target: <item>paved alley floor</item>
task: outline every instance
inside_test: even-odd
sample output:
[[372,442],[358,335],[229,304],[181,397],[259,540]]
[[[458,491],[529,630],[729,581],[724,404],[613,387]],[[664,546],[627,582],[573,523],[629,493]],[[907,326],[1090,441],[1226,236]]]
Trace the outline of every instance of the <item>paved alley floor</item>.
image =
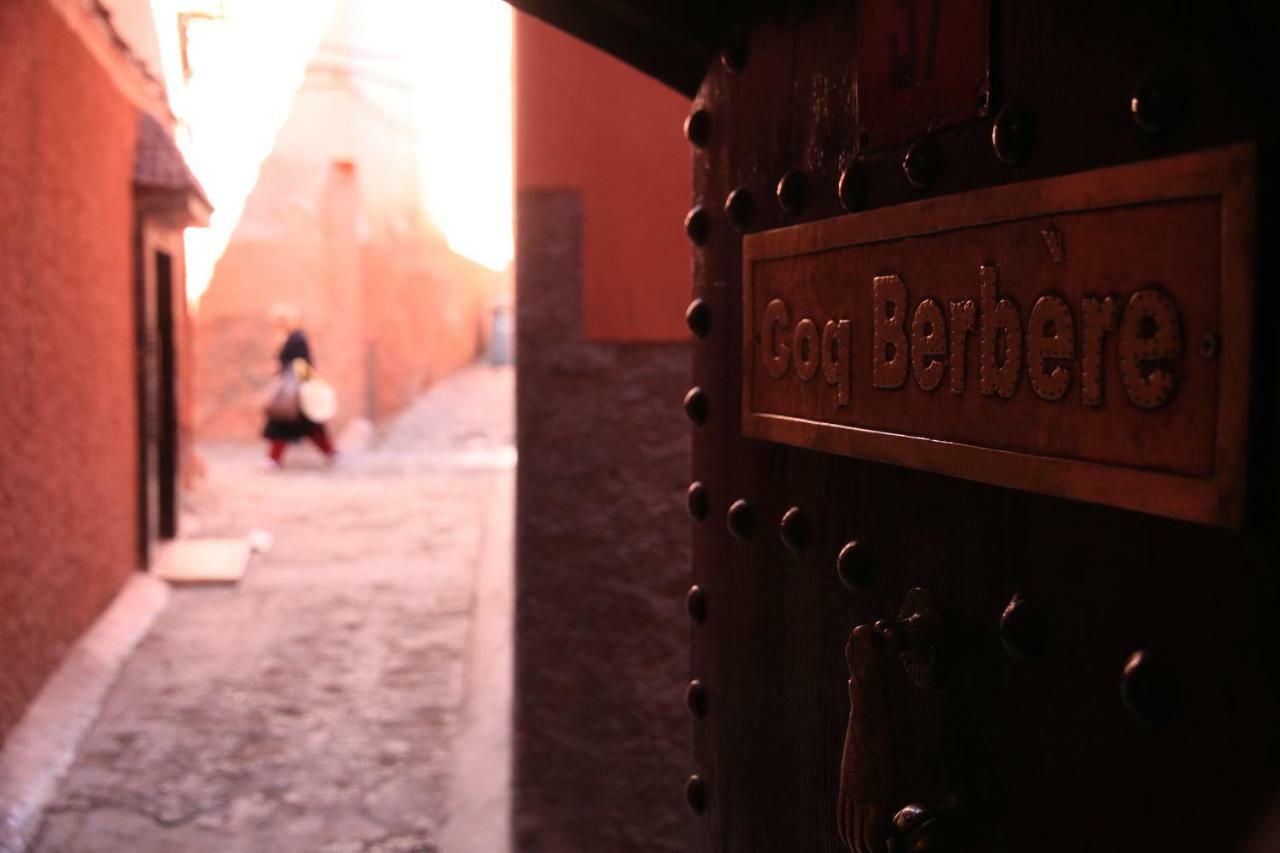
[[[245,579],[237,586],[176,588],[168,608],[125,667],[49,810],[33,849],[40,851],[332,851],[437,851],[448,810],[455,739],[463,725],[479,573],[493,525],[510,525],[511,513],[495,505],[510,498],[514,470],[512,369],[475,366],[443,381],[401,416],[370,450],[350,452],[333,470],[308,446],[291,447],[283,472],[260,472],[260,446],[206,446],[207,482],[187,501],[200,536],[244,536],[257,527],[274,536],[268,553],[254,555]],[[509,555],[505,572],[488,572],[488,583],[510,583]]]

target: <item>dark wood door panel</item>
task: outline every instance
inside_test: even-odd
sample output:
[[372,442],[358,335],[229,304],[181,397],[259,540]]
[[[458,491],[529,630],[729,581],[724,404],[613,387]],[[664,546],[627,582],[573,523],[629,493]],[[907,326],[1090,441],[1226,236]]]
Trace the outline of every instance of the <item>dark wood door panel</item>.
[[[895,616],[908,589],[921,585],[936,594],[943,622],[937,687],[921,691],[900,672],[891,674],[889,700],[899,802],[939,803],[957,795],[984,850],[1077,849],[1084,834],[1107,833],[1091,850],[1231,849],[1231,826],[1244,833],[1275,784],[1276,637],[1269,613],[1276,600],[1275,565],[1240,553],[1231,534],[1201,529],[1192,537],[1174,523],[858,462],[836,462],[796,449],[754,505],[762,524],[751,540],[730,543],[705,581],[711,597],[714,656],[697,654],[695,667],[711,687],[716,743],[703,749],[713,786],[714,850],[838,849],[834,809],[847,699],[843,645],[853,626]],[[1175,722],[1155,730],[1127,714],[1120,699],[1120,672],[1129,653],[1141,649],[1157,653],[1177,676],[1179,709]],[[1046,625],[1047,649],[1034,661],[1014,661],[1000,642],[999,616],[1015,593],[1039,609]],[[864,591],[848,591],[834,576],[835,555],[853,538],[862,543],[871,576]],[[778,517],[795,504],[813,519],[812,545],[797,556],[776,535]]]
[[[1016,103],[1036,116],[1035,142],[1021,166],[1000,162],[992,149],[992,119],[963,121],[936,132],[945,168],[923,193],[907,182],[901,162],[915,139],[860,152],[855,107],[856,3],[821,4],[741,22],[750,37],[741,71],[714,63],[693,106],[710,119],[707,144],[694,152],[694,204],[703,207],[702,244],[694,248],[694,295],[704,300],[711,321],[695,348],[694,381],[706,393],[707,417],[694,428],[694,479],[705,489],[706,507],[695,507],[693,580],[705,598],[705,614],[692,624],[692,674],[706,688],[706,711],[694,720],[693,772],[702,780],[694,833],[699,849],[722,851],[839,851],[836,811],[849,702],[844,646],[853,627],[895,618],[914,587],[930,591],[938,614],[936,685],[918,688],[900,662],[891,659],[885,678],[895,781],[891,804],[951,805],[968,850],[1236,850],[1278,788],[1280,631],[1274,505],[1275,456],[1264,438],[1248,457],[1254,493],[1242,531],[1218,529],[743,437],[742,424],[743,234],[843,215],[840,176],[857,185],[845,200],[870,211],[947,194],[1243,143],[1257,144],[1267,175],[1277,118],[1256,71],[1275,61],[1265,49],[1271,21],[1193,5],[1171,5],[1159,16],[1117,4],[994,3],[991,114]],[[1127,709],[1121,693],[1122,670],[1138,651],[1177,688],[1173,718],[1163,726],[1146,724]],[[1169,132],[1144,131],[1130,115],[1130,97],[1153,72],[1176,81],[1186,109]],[[1273,296],[1259,288],[1256,416],[1268,425],[1274,412]],[[1001,641],[1001,616],[1016,594],[1042,620],[1043,653],[1018,661]],[[787,211],[774,194],[788,172],[803,172],[807,193]],[[861,573],[852,589],[836,576],[837,555],[855,540]],[[783,544],[780,520],[794,506],[801,512],[799,551]],[[730,531],[730,508],[741,499],[747,506]],[[1259,282],[1273,266],[1263,241]]]

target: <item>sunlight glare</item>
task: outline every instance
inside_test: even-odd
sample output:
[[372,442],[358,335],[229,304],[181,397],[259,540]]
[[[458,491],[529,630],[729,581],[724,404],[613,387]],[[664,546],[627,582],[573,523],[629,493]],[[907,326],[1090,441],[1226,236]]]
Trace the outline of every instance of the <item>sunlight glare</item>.
[[204,292],[240,218],[247,199],[306,72],[341,2],[359,22],[360,46],[392,54],[410,89],[414,115],[404,117],[418,132],[423,197],[427,214],[454,251],[493,269],[503,269],[512,261],[512,203],[511,11],[501,0],[472,0],[464,5],[436,0],[151,0],[157,21],[176,20],[180,12],[198,16],[187,29],[190,79],[185,80],[180,54],[171,49],[162,57],[173,109],[185,127],[178,142],[215,208],[210,227],[186,231],[189,300],[195,305]]
[[416,93],[423,157],[424,190],[428,207],[454,251],[498,271],[506,267],[513,257],[512,218],[512,12],[502,0],[421,0],[405,5],[413,8],[414,30],[418,36],[413,61],[419,86]]

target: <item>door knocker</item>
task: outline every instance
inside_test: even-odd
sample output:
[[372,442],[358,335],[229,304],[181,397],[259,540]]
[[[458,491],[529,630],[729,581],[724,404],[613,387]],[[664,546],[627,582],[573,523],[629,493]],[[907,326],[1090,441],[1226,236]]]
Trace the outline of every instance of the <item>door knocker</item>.
[[896,656],[911,682],[923,690],[935,685],[938,663],[936,644],[937,614],[930,594],[918,587],[907,594],[899,618],[856,627],[849,637],[845,651],[849,672],[848,687],[850,710],[841,763],[837,821],[840,839],[852,853],[884,853],[888,851],[921,851],[934,848],[930,841],[936,835],[934,822],[922,807],[913,805],[894,811],[895,771],[884,678],[892,655]]

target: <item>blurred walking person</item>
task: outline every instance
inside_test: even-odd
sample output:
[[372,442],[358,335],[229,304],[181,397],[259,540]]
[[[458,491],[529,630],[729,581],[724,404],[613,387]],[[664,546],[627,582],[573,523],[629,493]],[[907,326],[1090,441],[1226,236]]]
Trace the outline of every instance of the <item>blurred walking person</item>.
[[331,387],[319,379],[306,335],[301,327],[300,313],[296,307],[288,304],[277,304],[270,312],[272,322],[285,338],[278,355],[279,371],[268,393],[265,408],[267,419],[262,435],[269,441],[268,456],[263,463],[266,470],[280,469],[287,446],[304,438],[312,440],[331,464],[338,459],[338,453],[329,436],[325,423],[336,412],[336,401]]

